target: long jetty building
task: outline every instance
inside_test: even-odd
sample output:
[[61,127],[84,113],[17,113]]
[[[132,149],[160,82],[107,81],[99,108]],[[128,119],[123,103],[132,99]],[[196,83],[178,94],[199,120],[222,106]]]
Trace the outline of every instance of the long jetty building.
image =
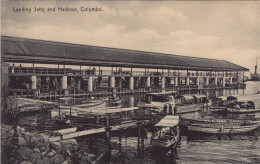
[[29,96],[48,99],[52,97],[77,96],[89,96],[93,95],[100,96],[116,94],[132,94],[132,93],[176,90],[182,93],[194,92],[199,93],[204,90],[211,90],[231,88],[234,89],[245,88],[245,84],[243,83],[244,71],[249,71],[248,69],[227,61],[203,58],[191,57],[169,54],[103,47],[49,41],[5,36],[1,36],[1,60],[2,78],[9,80],[1,83],[8,84],[8,95],[13,95],[23,97]]

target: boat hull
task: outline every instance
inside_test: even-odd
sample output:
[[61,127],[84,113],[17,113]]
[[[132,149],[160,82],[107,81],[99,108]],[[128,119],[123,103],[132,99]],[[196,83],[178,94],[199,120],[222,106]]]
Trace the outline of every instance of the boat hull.
[[192,125],[188,125],[188,130],[190,131],[203,133],[212,134],[240,134],[247,133],[256,129],[257,127],[258,129],[259,124],[252,124],[254,125],[237,126],[233,126],[228,127],[220,126],[212,127],[208,126]]
[[153,147],[162,148],[168,148],[172,147],[177,144],[178,139],[177,141],[177,139],[172,139],[174,140],[169,140],[164,142],[159,140],[151,140],[151,142],[150,142]]
[[233,108],[226,108],[227,111],[231,113],[251,113],[260,112],[260,109],[251,109],[239,108],[241,109]]
[[193,105],[181,106],[177,106],[177,114],[181,114],[188,113],[196,112],[200,110],[201,110],[201,106],[197,104]]

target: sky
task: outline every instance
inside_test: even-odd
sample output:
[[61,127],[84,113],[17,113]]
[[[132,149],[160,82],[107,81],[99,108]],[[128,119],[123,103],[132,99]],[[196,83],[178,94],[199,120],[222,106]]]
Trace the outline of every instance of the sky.
[[[258,67],[260,67],[260,1],[158,1],[88,1],[11,1],[3,0],[1,6],[1,27],[2,35],[30,38],[82,44],[100,46],[147,51],[154,52],[174,54],[186,56],[200,57],[225,60],[249,68],[252,73],[258,57]],[[78,12],[58,12],[57,7],[62,7],[77,8]],[[85,8],[90,7],[97,7],[103,10],[99,12],[82,12],[81,7]],[[32,9],[31,13],[25,12],[14,12],[14,9],[23,7]],[[43,7],[46,12],[33,12],[35,7]],[[56,7],[56,12],[47,12],[46,9],[52,7]]]

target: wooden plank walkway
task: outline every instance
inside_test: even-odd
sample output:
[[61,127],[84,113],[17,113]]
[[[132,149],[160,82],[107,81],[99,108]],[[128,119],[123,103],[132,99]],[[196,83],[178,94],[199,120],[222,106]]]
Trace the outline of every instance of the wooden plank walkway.
[[[101,127],[103,128],[92,129],[80,131],[75,132],[75,131],[73,132],[74,129],[73,128],[65,129],[58,131],[54,131],[60,133],[60,136],[51,137],[50,140],[52,142],[62,140],[74,138],[84,136],[95,134],[103,133],[106,132],[106,127]],[[132,121],[125,121],[123,122],[119,125],[110,126],[108,127],[112,130],[110,131],[117,131],[117,130],[130,128],[137,127],[138,125],[138,121],[134,121],[134,120]]]

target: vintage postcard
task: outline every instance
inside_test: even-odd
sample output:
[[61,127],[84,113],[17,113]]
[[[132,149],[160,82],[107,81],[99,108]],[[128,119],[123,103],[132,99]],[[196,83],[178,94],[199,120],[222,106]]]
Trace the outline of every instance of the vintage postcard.
[[2,0],[1,6],[1,164],[65,164],[108,163],[247,163],[258,163],[260,159],[260,71],[258,66],[260,59],[260,1],[69,1],[26,1],[14,1]]

